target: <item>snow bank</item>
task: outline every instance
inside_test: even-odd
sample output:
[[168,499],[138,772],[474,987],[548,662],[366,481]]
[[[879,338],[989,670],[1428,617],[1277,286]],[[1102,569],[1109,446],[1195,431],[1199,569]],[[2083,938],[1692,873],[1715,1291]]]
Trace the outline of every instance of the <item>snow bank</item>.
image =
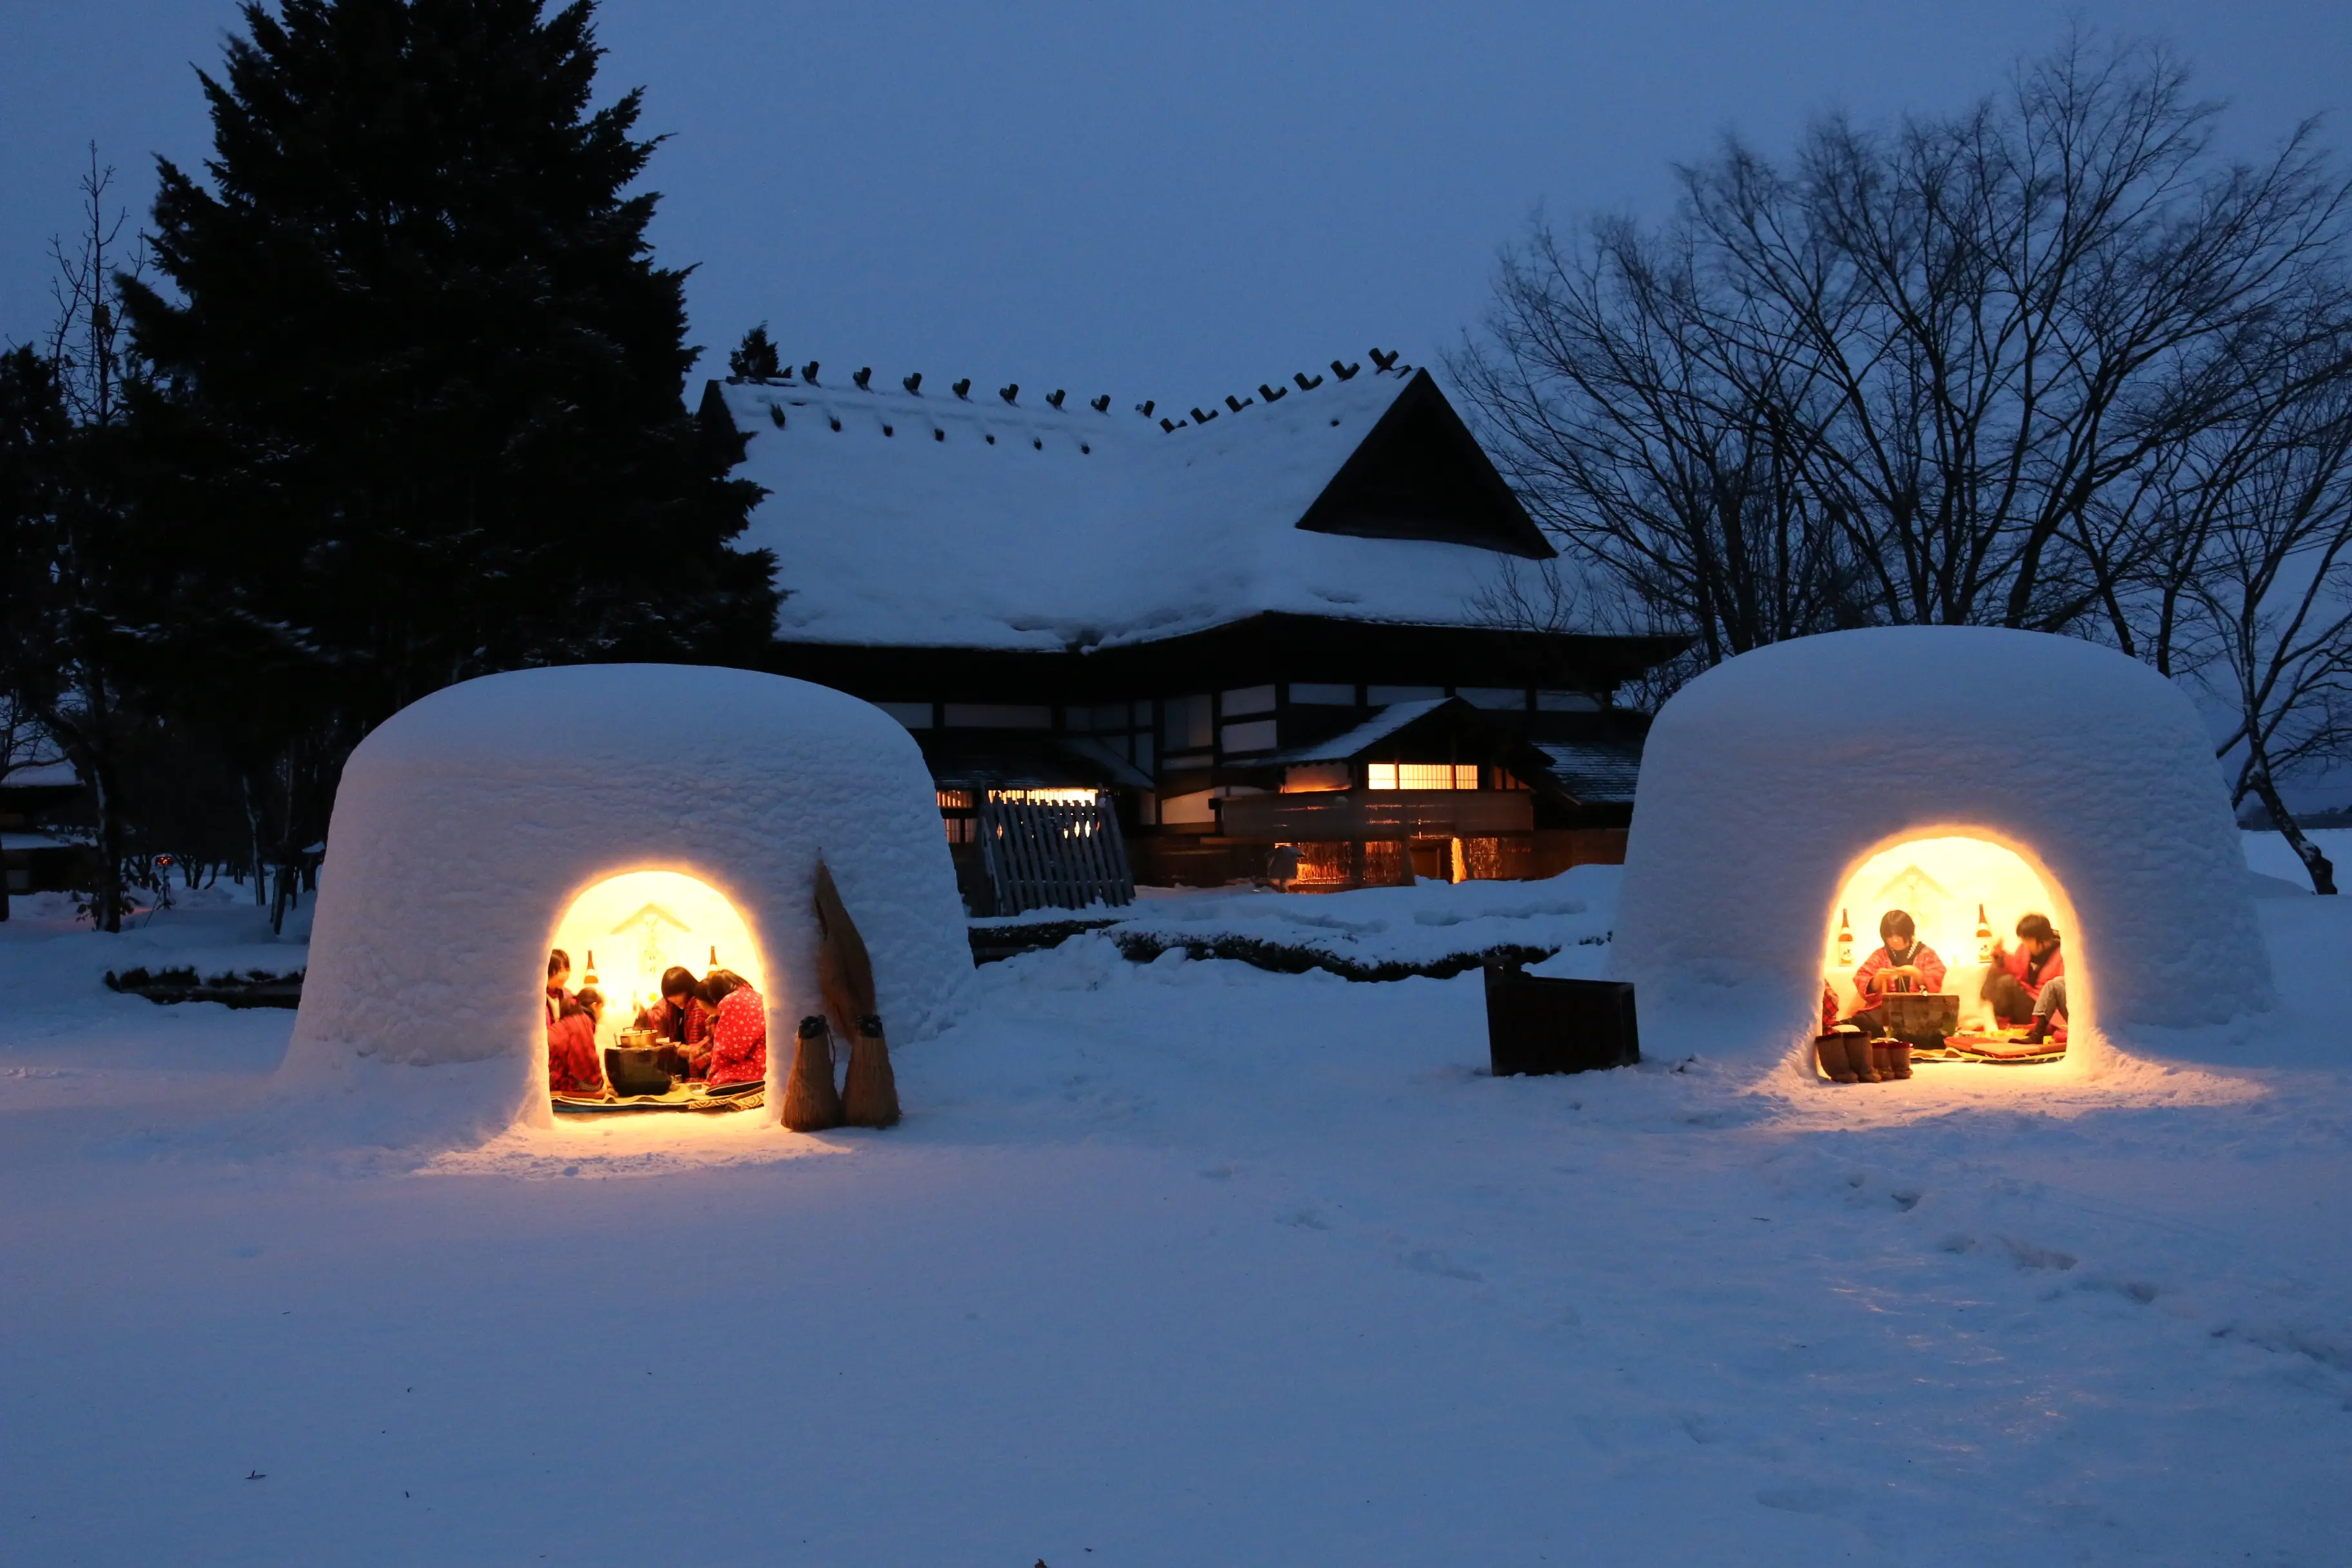
[[1328,960],[1340,973],[1377,971],[1385,966],[1430,966],[1504,948],[1551,952],[1581,946],[1595,953],[1607,942],[1619,868],[1586,865],[1542,881],[1417,882],[1410,887],[1356,889],[1330,894],[1212,893],[1141,900],[1108,929],[1124,951],[1139,937],[1160,947],[1202,953],[1236,942]]
[[[1665,705],[1649,736],[1633,821],[1616,932],[1614,972],[1638,984],[1644,1037],[1696,1045],[1733,1025],[1776,1045],[1810,1031],[1822,990],[1823,938],[1843,880],[1874,852],[1913,838],[1956,835],[1990,840],[2021,855],[2053,893],[2080,1033],[2218,1024],[2272,1005],[2272,975],[2249,894],[2246,861],[2205,732],[2189,700],[2153,670],[2120,654],[2074,639],[1994,628],[1905,626],[1832,634],[1777,645],[1730,661],[1696,680]],[[1875,943],[1857,915],[1857,956]]]
[[795,1019],[815,1009],[814,876],[822,852],[870,950],[882,1013],[897,1043],[932,1034],[952,1013],[971,970],[961,910],[928,773],[910,736],[877,709],[825,688],[749,671],[667,666],[603,666],[530,670],[484,678],[441,691],[398,713],[353,752],[338,791],[289,1076],[308,1089],[326,1072],[357,1098],[384,1094],[383,1069],[356,1071],[361,1061],[431,1068],[485,1061],[491,1070],[446,1074],[447,1091],[406,1085],[399,1098],[430,1101],[426,1115],[401,1114],[404,1129],[439,1120],[478,1131],[546,1115],[541,989],[552,935],[580,894],[624,872],[684,872],[724,894],[750,931],[769,1007],[771,1042],[789,1042]]

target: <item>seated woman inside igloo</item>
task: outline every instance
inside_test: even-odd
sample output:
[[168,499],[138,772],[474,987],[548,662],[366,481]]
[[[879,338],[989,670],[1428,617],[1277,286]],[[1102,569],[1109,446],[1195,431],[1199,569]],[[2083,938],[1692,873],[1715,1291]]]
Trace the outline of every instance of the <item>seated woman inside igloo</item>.
[[558,1114],[590,1115],[624,1111],[742,1110],[761,1105],[768,1070],[761,960],[745,921],[721,893],[696,878],[675,871],[637,871],[604,879],[574,898],[558,922],[549,958],[545,1005],[549,1093]]
[[2069,1020],[2064,950],[2053,890],[2022,857],[1999,843],[1948,835],[1896,843],[1867,858],[1849,875],[1840,893],[1826,942],[1819,1062],[1823,1074],[1842,1083],[1910,1077],[1914,1062],[1969,1062],[2011,1065],[2057,1061],[2064,1055]]

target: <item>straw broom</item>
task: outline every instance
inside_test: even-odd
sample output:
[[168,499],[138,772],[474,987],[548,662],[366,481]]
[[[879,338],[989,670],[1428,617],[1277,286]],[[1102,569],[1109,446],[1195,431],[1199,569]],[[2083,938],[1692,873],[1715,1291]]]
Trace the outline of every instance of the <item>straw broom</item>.
[[801,1020],[782,1110],[782,1122],[794,1131],[812,1132],[836,1127],[843,1123],[843,1105],[834,1085],[831,1034],[823,1015],[812,1015]]
[[821,858],[816,878],[815,903],[821,931],[818,980],[828,1008],[840,1021],[852,1044],[844,1095],[845,1120],[849,1125],[880,1128],[897,1124],[901,1113],[886,1040],[877,1009],[869,954],[826,867]]
[[854,1037],[844,1091],[844,1119],[847,1125],[883,1129],[897,1124],[901,1114],[894,1076],[879,1017],[869,1014],[859,1020],[857,1034]]

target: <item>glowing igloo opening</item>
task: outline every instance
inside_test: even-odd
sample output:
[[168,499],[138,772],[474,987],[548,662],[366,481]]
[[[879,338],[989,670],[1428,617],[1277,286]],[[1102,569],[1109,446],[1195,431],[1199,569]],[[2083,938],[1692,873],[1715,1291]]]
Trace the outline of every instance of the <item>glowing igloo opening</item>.
[[[2087,1014],[2083,978],[2068,967],[2076,952],[2073,912],[2055,880],[2014,849],[1981,837],[1948,835],[1906,839],[1871,853],[1847,876],[1826,921],[1822,972],[1839,1019],[1877,1035],[1906,1037],[1917,1060],[2019,1061],[2062,1056],[2068,1034],[2083,1026]],[[2056,933],[2055,948],[2019,933],[2020,921],[2040,915]],[[1898,954],[1902,933],[1883,939],[1882,926],[1899,911],[1914,927],[1910,948]],[[1874,968],[1893,968],[1898,977],[1865,994],[1857,978]],[[2065,1004],[2040,1030],[2033,1026],[2043,994]],[[1905,994],[1940,996],[1941,1002],[1908,1001]],[[2066,984],[2053,991],[2048,982],[2063,974]]]
[[[699,984],[719,973],[732,973],[763,997],[768,994],[763,959],[744,917],[721,892],[694,876],[673,870],[638,870],[604,878],[573,898],[555,925],[549,949],[570,962],[568,989],[575,999],[593,989],[604,1004],[593,1024],[596,1067],[606,1078],[601,1095],[576,1085],[571,1093],[550,1087],[558,1111],[585,1111],[592,1098],[611,1108],[694,1109],[710,1094],[698,1086],[676,1046],[702,1043],[670,1039],[643,1028],[663,996],[663,975],[681,968]],[[648,1092],[614,1076],[633,1067],[644,1069],[648,1053],[669,1068],[676,1080],[669,1089]],[[562,1000],[550,980],[550,1051],[556,1051]]]

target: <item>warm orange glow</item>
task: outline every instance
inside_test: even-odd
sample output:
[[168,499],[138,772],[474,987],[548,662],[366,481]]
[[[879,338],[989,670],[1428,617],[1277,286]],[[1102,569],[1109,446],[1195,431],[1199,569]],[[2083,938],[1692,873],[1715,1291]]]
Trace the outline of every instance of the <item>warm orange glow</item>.
[[[1899,909],[1912,915],[1918,940],[1930,946],[1948,965],[1944,992],[1959,995],[1962,1027],[1990,1025],[1991,1016],[1979,992],[1987,970],[1977,932],[1980,904],[1993,942],[2016,949],[2015,923],[2021,915],[2034,911],[2049,916],[2059,930],[2068,956],[2074,1006],[2081,1009],[2081,981],[2071,973],[2078,951],[2068,925],[2071,916],[2039,871],[2016,852],[1983,838],[1949,834],[1895,843],[1868,857],[1847,878],[1828,914],[1823,953],[1824,972],[1837,993],[1842,1014],[1861,1005],[1852,982],[1853,970],[1880,945],[1879,922],[1885,911]],[[1852,956],[1839,953],[1837,932],[1842,911],[1852,921]]]
[[765,993],[763,960],[742,916],[719,890],[689,874],[666,870],[640,870],[612,877],[580,892],[558,921],[550,943],[572,955],[575,987],[583,984],[587,952],[594,952],[600,988],[608,1005],[599,1035],[608,1044],[618,1028],[633,1025],[635,1007],[658,998],[659,976],[667,966],[683,966],[698,978],[708,970],[714,947],[718,962]]
[[1280,793],[1320,793],[1347,790],[1351,783],[1349,764],[1345,763],[1292,764],[1286,771]]
[[991,802],[1005,804],[1091,805],[1099,803],[1100,792],[1093,789],[1073,788],[1038,788],[1031,789],[992,790],[988,793]]
[[1368,787],[1376,790],[1478,790],[1481,768],[1475,764],[1377,763],[1368,764]]

